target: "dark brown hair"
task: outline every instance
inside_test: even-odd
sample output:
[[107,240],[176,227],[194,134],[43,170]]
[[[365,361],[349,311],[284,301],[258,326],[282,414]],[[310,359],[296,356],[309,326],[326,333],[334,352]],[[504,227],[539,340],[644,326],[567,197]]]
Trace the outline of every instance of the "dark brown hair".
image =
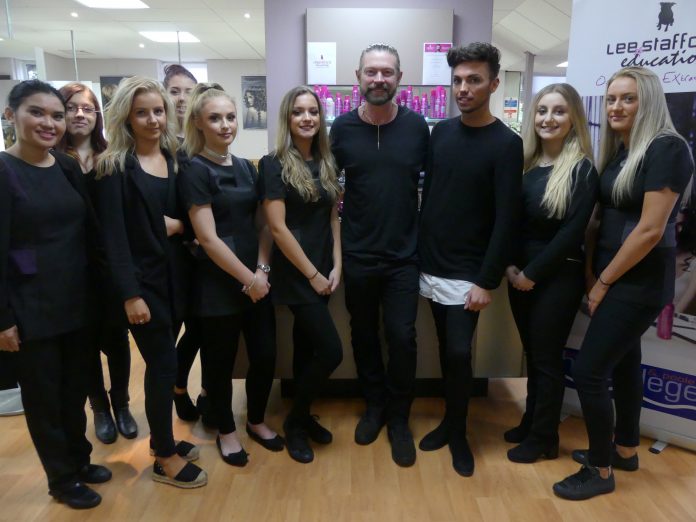
[[[58,90],[65,101],[66,105],[73,96],[79,93],[86,92],[90,99],[96,110],[96,119],[95,126],[91,133],[90,140],[90,145],[96,157],[107,148],[107,143],[103,133],[104,124],[103,115],[100,105],[96,96],[92,90],[85,85],[80,83],[74,82],[65,85]],[[63,137],[57,147],[57,149],[70,155],[79,161],[79,156],[73,147],[71,135],[66,131]]]
[[194,83],[198,83],[194,75],[187,69],[181,65],[177,64],[168,64],[164,69],[165,77],[164,75],[163,84],[165,89],[169,87],[169,83],[173,77],[181,75],[185,76],[192,80]]

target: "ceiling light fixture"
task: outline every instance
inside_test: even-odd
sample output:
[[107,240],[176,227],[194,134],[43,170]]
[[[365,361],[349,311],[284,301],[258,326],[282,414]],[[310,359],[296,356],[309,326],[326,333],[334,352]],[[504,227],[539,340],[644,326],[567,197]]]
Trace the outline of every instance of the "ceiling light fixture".
[[[140,31],[139,34],[152,41],[160,43],[177,43],[177,31]],[[189,32],[182,31],[178,33],[178,41],[182,43],[197,43],[201,41]]]
[[71,17],[76,18],[80,17],[78,16],[80,15],[76,12],[72,12],[70,13]]
[[78,2],[90,8],[103,9],[146,9],[150,7],[140,0],[75,0]]
[[564,61],[566,62],[559,63],[556,67],[563,68],[567,68],[568,66],[568,61]]
[[251,14],[249,13],[244,13],[244,15],[243,15],[245,19],[249,19],[251,18]]
[[145,48],[145,44],[141,43],[139,45],[140,48]]

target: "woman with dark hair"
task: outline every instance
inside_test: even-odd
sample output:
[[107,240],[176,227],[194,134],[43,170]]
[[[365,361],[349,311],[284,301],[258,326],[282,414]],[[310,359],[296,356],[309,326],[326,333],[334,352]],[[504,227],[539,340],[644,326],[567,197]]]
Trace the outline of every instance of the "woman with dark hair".
[[9,95],[5,116],[15,126],[17,142],[0,155],[0,350],[17,352],[17,367],[28,428],[48,479],[50,495],[73,508],[92,508],[101,502],[101,496],[83,483],[106,483],[112,476],[106,467],[90,464],[91,445],[85,437],[86,419],[84,408],[87,392],[90,311],[95,306],[91,299],[91,276],[98,268],[98,235],[96,222],[79,164],[67,155],[52,152],[65,132],[65,104],[59,92],[44,82],[32,80],[15,85]]
[[264,191],[264,208],[275,243],[271,261],[272,298],[274,303],[288,305],[294,316],[293,335],[293,373],[296,387],[293,406],[284,423],[287,449],[291,457],[301,463],[311,462],[315,456],[307,438],[326,445],[332,441],[332,434],[318,423],[310,413],[310,407],[323,385],[342,360],[342,345],[328,308],[328,300],[340,282],[342,261],[337,203],[341,190],[337,180],[336,165],[330,149],[323,112],[317,96],[310,87],[300,86],[289,91],[281,101],[276,151],[262,158],[259,165]]
[[[93,338],[94,348],[92,352],[88,396],[94,415],[95,435],[102,443],[111,444],[117,439],[117,429],[124,437],[131,439],[137,437],[137,424],[130,412],[128,388],[130,369],[130,348],[126,324],[118,319],[119,301],[109,278],[100,283],[102,294],[101,317],[93,325]],[[86,175],[87,187],[93,202],[95,172],[94,167],[99,155],[108,147],[103,134],[103,118],[96,95],[85,84],[71,83],[61,87],[60,92],[66,103],[66,132],[57,149],[74,157],[80,164],[82,172]],[[107,356],[111,385],[111,404],[105,389],[100,350]],[[110,408],[115,414],[112,418]]]
[[183,244],[185,213],[177,195],[175,176],[178,170],[176,155],[178,143],[174,132],[175,126],[173,107],[161,85],[153,80],[137,76],[122,80],[109,106],[106,119],[109,144],[98,160],[96,190],[99,216],[104,232],[104,241],[111,270],[130,330],[145,361],[145,410],[151,432],[151,449],[155,457],[152,480],[184,488],[195,488],[207,484],[207,473],[190,462],[198,458],[198,447],[184,441],[175,444],[172,428],[173,392],[176,374],[175,334],[179,331],[188,304],[187,285],[189,276],[186,265],[188,255]]
[[[641,67],[627,67],[616,72],[607,82],[600,140],[599,170],[601,174],[599,204],[588,233],[588,264],[586,270],[590,323],[572,371],[581,404],[589,438],[589,450],[575,450],[572,458],[582,464],[581,469],[553,486],[555,494],[565,499],[580,500],[615,491],[613,468],[629,471],[638,470],[639,424],[643,392],[643,378],[641,370],[641,336],[651,326],[662,309],[674,296],[675,264],[675,221],[682,195],[693,177],[693,162],[687,143],[673,128],[660,80],[652,71]],[[608,384],[611,378],[614,404]]]

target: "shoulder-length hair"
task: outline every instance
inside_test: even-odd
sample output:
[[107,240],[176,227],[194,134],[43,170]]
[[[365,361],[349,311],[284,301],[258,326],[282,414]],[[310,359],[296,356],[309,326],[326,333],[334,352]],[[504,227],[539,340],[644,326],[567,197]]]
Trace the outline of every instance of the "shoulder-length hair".
[[306,94],[310,95],[316,100],[319,113],[319,131],[312,139],[311,150],[314,161],[319,164],[320,174],[320,182],[332,201],[336,201],[341,191],[337,178],[337,167],[330,147],[323,108],[316,93],[309,86],[298,86],[286,93],[281,102],[279,113],[279,120],[276,143],[276,154],[283,168],[282,173],[282,178],[285,183],[295,188],[305,201],[317,201],[319,196],[310,171],[306,164],[305,160],[295,146],[290,129],[290,122],[296,98]]
[[[91,133],[90,138],[90,143],[92,151],[97,158],[107,147],[107,143],[103,133],[104,125],[104,120],[99,102],[95,94],[90,88],[83,84],[74,81],[63,86],[59,90],[67,105],[73,96],[80,93],[87,93],[90,101],[96,110],[96,119],[94,128]],[[67,130],[57,148],[59,150],[68,154],[80,161],[79,156],[74,148],[72,137]]]
[[174,172],[178,170],[176,155],[178,144],[176,137],[176,120],[172,103],[160,83],[153,79],[137,76],[122,79],[106,111],[106,128],[108,140],[108,145],[106,149],[101,155],[97,163],[97,177],[102,177],[111,174],[118,169],[124,171],[127,155],[135,151],[135,139],[128,120],[135,97],[141,94],[153,92],[161,96],[165,110],[167,123],[160,136],[160,148],[168,152],[174,162]]
[[[630,133],[630,140],[627,158],[617,177],[613,187],[612,196],[613,201],[617,203],[631,194],[636,174],[649,146],[655,138],[668,135],[677,137],[685,141],[682,136],[677,133],[672,122],[667,105],[665,96],[659,78],[651,71],[642,67],[626,67],[614,73],[607,83],[607,89],[605,93],[605,101],[609,86],[618,78],[625,77],[634,79],[637,85],[638,109]],[[620,135],[608,126],[607,111],[603,110],[601,120],[599,166],[600,174],[604,170],[616,153],[621,142]]]
[[542,205],[547,211],[550,218],[562,218],[566,213],[571,197],[573,186],[573,174],[575,170],[584,159],[592,162],[593,156],[591,141],[586,118],[581,98],[575,89],[567,83],[555,83],[542,88],[535,96],[532,103],[532,111],[526,115],[523,131],[524,173],[539,165],[542,155],[542,142],[535,130],[535,114],[541,98],[548,94],[557,93],[563,97],[568,106],[568,112],[571,124],[571,128],[564,140],[562,151],[555,161],[548,180],[542,201]]
[[183,147],[186,153],[190,158],[201,152],[205,144],[205,140],[202,131],[197,128],[196,123],[196,119],[200,117],[202,109],[206,102],[213,98],[219,97],[223,97],[229,100],[235,107],[235,112],[237,109],[236,102],[229,94],[225,92],[221,85],[217,83],[198,83],[194,89],[191,95],[184,118],[184,140]]

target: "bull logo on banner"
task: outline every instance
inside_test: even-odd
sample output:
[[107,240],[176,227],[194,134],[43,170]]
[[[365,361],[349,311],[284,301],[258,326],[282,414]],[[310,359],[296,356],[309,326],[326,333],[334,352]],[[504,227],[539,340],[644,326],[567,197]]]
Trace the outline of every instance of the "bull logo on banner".
[[673,2],[660,2],[660,11],[658,15],[658,20],[657,29],[660,30],[664,24],[664,31],[667,32],[668,28],[674,24],[674,14],[672,10],[672,6],[677,5]]

